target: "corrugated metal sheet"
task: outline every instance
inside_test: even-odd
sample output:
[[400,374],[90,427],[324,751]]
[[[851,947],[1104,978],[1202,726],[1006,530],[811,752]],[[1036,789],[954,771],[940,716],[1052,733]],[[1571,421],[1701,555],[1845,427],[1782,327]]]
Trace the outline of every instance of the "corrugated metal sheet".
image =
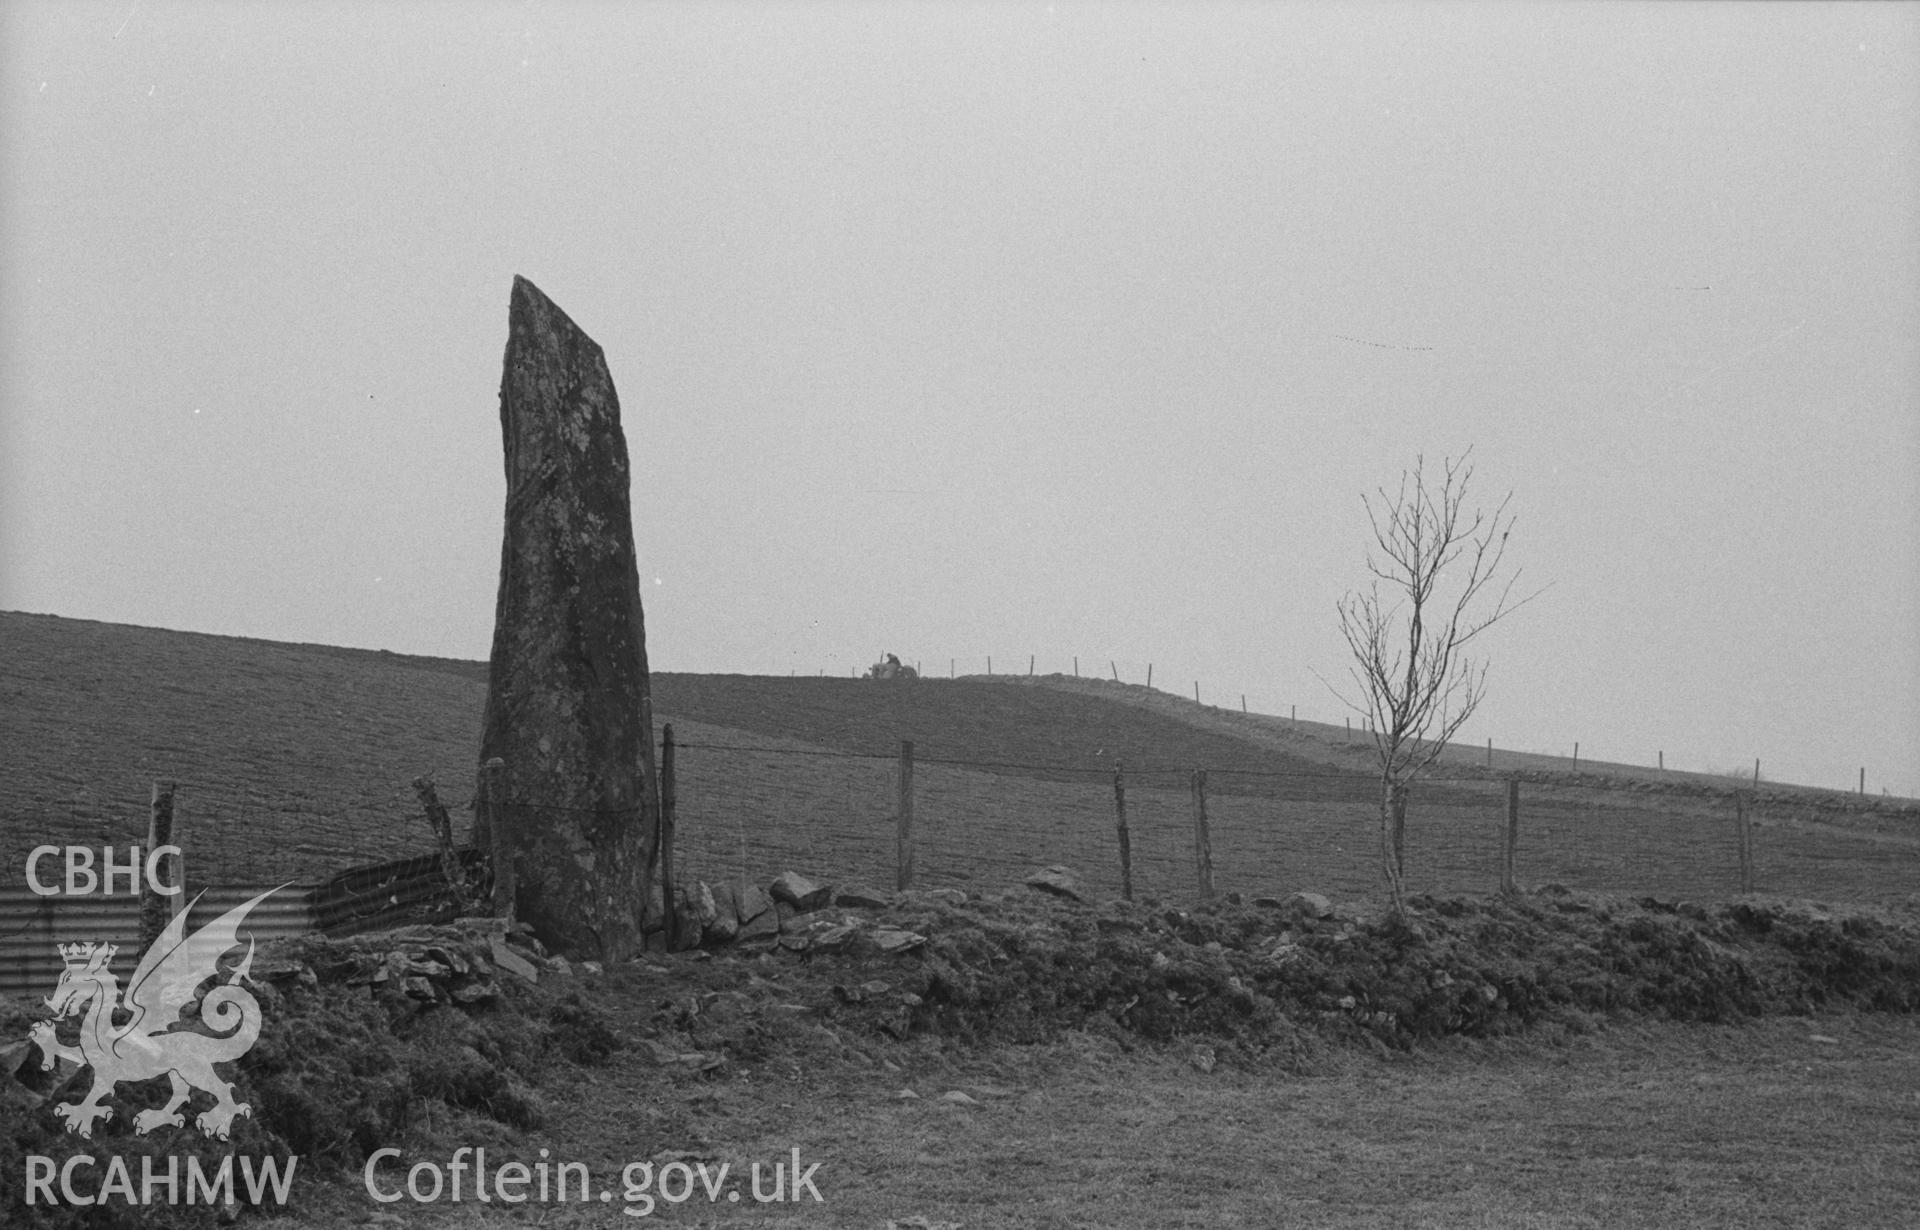
[[46,996],[52,992],[64,967],[55,945],[89,941],[112,943],[120,947],[112,966],[123,982],[131,973],[139,953],[139,902],[137,897],[43,897],[23,887],[0,889],[0,994]]
[[[333,935],[353,934],[451,917],[452,903],[437,853],[357,867],[316,885],[225,885],[202,890],[189,923],[198,926],[272,887],[281,889],[254,909],[241,933],[260,943],[319,931]],[[118,945],[113,968],[125,984],[140,956],[139,899],[135,896],[40,896],[23,887],[0,889],[0,995],[46,997],[57,983],[64,965],[56,945],[92,941]],[[486,867],[480,852],[463,848],[458,855],[471,881],[478,882]]]
[[[57,945],[89,941],[110,943],[119,946],[112,967],[124,982],[131,974],[141,952],[139,899],[134,896],[40,896],[23,887],[0,889],[0,994],[45,997],[57,984],[63,965]],[[305,934],[315,929],[311,886],[293,885],[276,892],[250,914],[241,935],[259,942]],[[276,885],[230,885],[204,890],[188,923],[197,926]]]
[[[413,857],[352,869],[314,887],[312,897],[316,928],[329,935],[343,935],[384,929],[411,923],[450,918],[453,906],[437,854]],[[464,849],[457,853],[470,880],[478,878],[486,862],[476,850]]]

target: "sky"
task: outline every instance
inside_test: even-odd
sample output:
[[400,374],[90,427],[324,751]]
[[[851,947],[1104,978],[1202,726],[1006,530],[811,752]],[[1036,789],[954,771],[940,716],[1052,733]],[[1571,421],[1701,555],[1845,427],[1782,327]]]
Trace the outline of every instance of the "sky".
[[1920,796],[1920,7],[1910,4],[390,4],[78,3],[0,5],[0,609],[481,660],[490,648],[505,493],[497,401],[511,278],[528,276],[604,348],[623,405],[650,659],[655,670],[848,675],[892,651],[929,674],[1081,670],[1252,709],[1340,722],[1347,663],[1335,603],[1366,580],[1364,493],[1471,448],[1474,504],[1510,497],[1519,592],[1539,595],[1483,637],[1488,694],[1461,738],[1522,750],[1761,775]]

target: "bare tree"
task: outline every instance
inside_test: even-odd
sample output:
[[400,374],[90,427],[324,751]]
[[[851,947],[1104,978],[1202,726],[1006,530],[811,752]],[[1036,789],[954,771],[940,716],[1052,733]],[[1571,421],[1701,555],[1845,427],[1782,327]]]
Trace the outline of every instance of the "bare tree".
[[1375,540],[1365,560],[1373,579],[1365,590],[1350,591],[1338,604],[1341,629],[1354,659],[1350,669],[1359,697],[1340,697],[1367,720],[1380,768],[1381,861],[1396,913],[1403,909],[1404,827],[1409,785],[1430,767],[1484,698],[1487,663],[1464,652],[1475,638],[1530,599],[1512,600],[1518,569],[1500,579],[1512,523],[1510,491],[1491,513],[1466,508],[1472,474],[1471,448],[1458,459],[1444,459],[1442,480],[1436,488],[1426,479],[1423,456],[1411,472],[1403,472],[1397,492],[1362,496]]

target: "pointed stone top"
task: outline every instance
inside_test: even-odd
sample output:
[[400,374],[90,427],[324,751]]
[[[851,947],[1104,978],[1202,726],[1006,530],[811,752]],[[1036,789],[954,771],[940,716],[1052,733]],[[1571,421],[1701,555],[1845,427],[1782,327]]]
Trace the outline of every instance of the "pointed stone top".
[[548,361],[571,365],[583,358],[604,363],[603,354],[598,344],[530,280],[516,274],[513,281],[509,314],[509,366],[516,348],[524,348],[549,357]]
[[551,304],[551,302],[537,286],[524,276],[517,274],[513,277],[512,302],[517,305],[525,298],[539,304]]

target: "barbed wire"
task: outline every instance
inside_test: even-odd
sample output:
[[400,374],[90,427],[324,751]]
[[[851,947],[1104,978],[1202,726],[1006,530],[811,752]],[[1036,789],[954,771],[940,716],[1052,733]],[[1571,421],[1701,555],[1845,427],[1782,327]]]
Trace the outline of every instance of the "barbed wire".
[[[1758,890],[1856,900],[1903,896],[1920,886],[1920,829],[1868,802],[1842,810],[1830,800],[1757,797],[1750,791],[1695,795],[1646,779],[1552,781],[1512,770],[1423,777],[1413,793],[1408,830],[1409,885],[1421,892],[1481,891],[1498,885],[1509,782],[1523,783],[1518,873],[1523,882],[1701,900],[1738,893],[1747,875]],[[1275,881],[1339,895],[1373,892],[1378,882],[1379,775],[1366,770],[1177,766],[1119,760],[1133,836],[1136,887],[1178,899],[1194,894],[1194,805],[1184,801],[1189,775],[1205,767],[1220,891],[1275,891]],[[689,868],[747,878],[791,867],[869,883],[892,883],[897,794],[878,784],[899,753],[696,741],[675,744],[690,754],[679,762],[678,835]],[[1118,890],[1114,794],[1106,782],[1116,765],[917,755],[916,765],[977,772],[975,779],[936,773],[923,782],[916,812],[919,884],[1017,883],[1032,866],[1061,862],[1080,868],[1098,891]],[[433,835],[408,784],[339,792],[339,783],[298,773],[252,781],[176,779],[187,821],[190,874],[222,878],[289,873],[308,878],[432,849]],[[10,856],[62,835],[115,846],[145,832],[143,792],[66,784],[0,805]],[[509,811],[631,820],[642,805],[597,806],[508,798]],[[821,766],[755,771],[741,761],[804,758]],[[464,830],[471,800],[444,800]],[[1306,789],[1261,791],[1259,781],[1298,782]],[[1745,815],[1759,835],[1740,839],[1736,820]],[[471,783],[475,776],[462,768],[445,779]]]
[[[1208,766],[1203,764],[1167,765],[1150,762],[1140,764],[1115,757],[1125,777],[1160,775],[1186,775],[1201,769],[1213,776],[1233,776],[1269,779],[1378,782],[1379,774],[1368,770],[1283,770]],[[930,756],[915,752],[915,765],[934,764],[952,767],[1040,773],[1079,774],[1097,777],[1112,776],[1115,767],[1039,763]],[[809,756],[830,759],[857,759],[891,763],[900,760],[899,752],[863,752],[816,748],[785,748],[675,741],[676,750],[714,751],[755,755]],[[1423,775],[1417,780],[1430,784],[1499,785],[1514,776],[1514,771],[1487,770],[1474,775]],[[1594,786],[1577,788],[1605,790],[1615,787]]]

